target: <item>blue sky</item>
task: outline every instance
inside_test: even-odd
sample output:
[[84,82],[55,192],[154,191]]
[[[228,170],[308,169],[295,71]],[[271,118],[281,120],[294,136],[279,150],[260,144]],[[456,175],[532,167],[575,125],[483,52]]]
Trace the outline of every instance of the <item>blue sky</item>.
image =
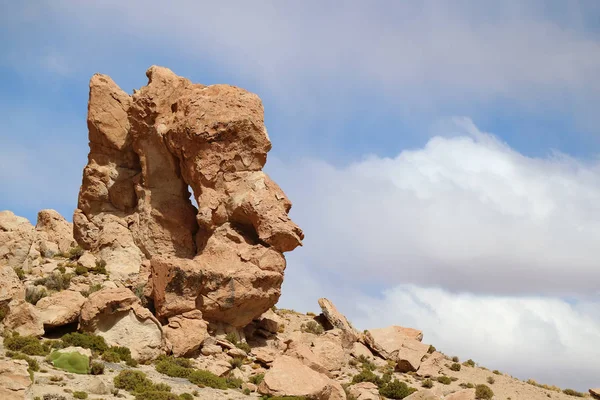
[[[583,348],[600,329],[598,292],[597,235],[600,231],[599,128],[600,78],[600,4],[596,1],[498,1],[346,2],[342,8],[338,3],[314,1],[211,4],[187,0],[167,9],[161,1],[102,2],[42,1],[0,2],[0,147],[0,209],[9,209],[34,221],[39,208],[55,208],[69,219],[74,208],[87,153],[86,105],[89,78],[96,72],[108,74],[128,93],[146,84],[145,70],[152,64],[167,66],[180,75],[204,84],[229,83],[258,93],[264,102],[266,123],[273,145],[266,168],[294,202],[292,216],[306,231],[305,247],[290,254],[282,304],[304,310],[315,309],[317,297],[328,295],[359,325],[414,324],[439,348],[476,359],[517,376],[585,389],[599,373],[598,354]],[[523,360],[521,343],[497,339],[504,357],[478,346],[464,347],[465,329],[427,309],[447,304],[461,304],[454,321],[462,316],[471,336],[480,324],[494,327],[499,336],[516,337],[518,330],[533,326],[553,327],[547,341],[539,340],[539,330],[530,330],[539,361]],[[547,363],[561,364],[557,372],[547,371]],[[564,350],[548,356],[551,345]]]

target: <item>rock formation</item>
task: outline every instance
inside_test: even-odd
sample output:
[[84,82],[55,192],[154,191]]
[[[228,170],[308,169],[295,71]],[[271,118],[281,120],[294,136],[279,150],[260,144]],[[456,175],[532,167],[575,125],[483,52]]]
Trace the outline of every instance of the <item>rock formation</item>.
[[[78,207],[73,217],[75,237],[79,245],[101,256],[113,276],[127,277],[140,271],[144,260],[151,260],[151,274],[149,282],[158,317],[165,319],[197,308],[205,319],[241,327],[274,305],[279,298],[285,262],[282,252],[290,251],[302,243],[303,233],[288,217],[291,204],[279,187],[262,170],[271,146],[264,124],[262,103],[257,96],[242,89],[226,85],[204,86],[179,77],[168,69],[154,66],[146,72],[150,83],[129,97],[108,76],[97,74],[91,79],[88,112],[90,151],[79,196]],[[190,200],[190,187],[198,208]]]

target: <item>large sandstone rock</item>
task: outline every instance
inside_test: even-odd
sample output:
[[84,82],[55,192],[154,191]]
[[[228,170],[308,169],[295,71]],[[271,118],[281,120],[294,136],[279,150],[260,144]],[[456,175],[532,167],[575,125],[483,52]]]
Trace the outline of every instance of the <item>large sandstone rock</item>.
[[44,328],[41,316],[37,309],[31,304],[23,300],[13,300],[8,305],[8,313],[3,321],[5,328],[16,332],[23,336],[40,336],[44,334]]
[[446,363],[446,357],[441,353],[436,351],[429,355],[427,359],[423,360],[417,371],[417,375],[423,377],[436,377],[440,375],[443,368]]
[[341,400],[346,399],[345,392],[339,383],[316,371],[301,363],[298,359],[284,355],[275,359],[271,367],[264,376],[264,380],[259,384],[258,391],[262,394],[267,394],[275,396],[304,396],[312,399],[321,400]]
[[340,313],[331,301],[325,298],[320,298],[318,302],[322,310],[323,314],[332,326],[341,330],[345,337],[343,343],[344,347],[350,347],[358,340],[359,334],[342,313]]
[[596,399],[600,399],[600,388],[591,388],[593,389],[589,389],[589,392],[592,397],[592,398]]
[[189,355],[199,349],[203,342],[208,337],[207,324],[202,318],[201,312],[197,310],[193,310],[178,316],[175,316],[169,319],[169,323],[163,328],[167,341],[171,344],[173,356],[180,357]]
[[379,400],[382,398],[379,394],[379,389],[374,383],[370,382],[361,382],[348,387],[348,393],[352,396],[357,400]]
[[73,235],[73,225],[67,221],[55,210],[48,209],[38,212],[37,223],[35,229],[40,253],[46,257],[50,257],[59,252],[66,252],[76,245]]
[[165,342],[161,325],[148,309],[144,308],[133,292],[125,288],[118,288],[114,289],[105,289],[92,293],[83,306],[80,317],[80,329],[103,336],[107,343],[111,345],[128,347],[131,351],[132,357],[140,361],[145,361],[153,359],[164,352]]
[[0,360],[0,399],[5,400],[26,400],[29,389],[32,384],[28,370],[28,365],[26,361],[20,360]]
[[35,237],[35,229],[27,219],[16,215],[10,211],[0,211],[0,266],[7,265],[13,267],[22,267],[26,260]]
[[[111,277],[125,279],[138,272],[144,259],[152,259],[151,293],[160,318],[166,318],[199,308],[206,320],[242,327],[267,310],[278,301],[285,265],[284,253],[300,245],[304,233],[287,217],[291,204],[279,187],[262,171],[271,144],[264,126],[262,104],[257,96],[239,88],[226,85],[206,86],[192,83],[165,68],[153,66],[147,72],[149,84],[130,96],[121,90],[108,76],[97,74],[91,78],[88,111],[90,151],[79,195],[78,208],[73,217],[75,238],[80,245],[104,258]],[[190,187],[198,206],[197,210],[190,199]],[[170,300],[182,297],[172,304]]]
[[70,324],[78,321],[82,306],[86,302],[86,298],[78,292],[69,290],[65,290],[53,294],[47,297],[42,298],[36,303],[36,307],[40,314],[44,326],[52,328]]
[[0,265],[0,306],[4,308],[7,306],[10,301],[14,300],[25,299],[25,289],[12,266],[6,265]]
[[420,342],[422,335],[419,331],[395,326],[391,326],[386,328],[374,329],[369,330],[363,337],[368,346],[374,351],[387,360],[392,360],[397,362],[396,369],[401,372],[417,371],[421,364],[422,359],[428,352],[429,346]]

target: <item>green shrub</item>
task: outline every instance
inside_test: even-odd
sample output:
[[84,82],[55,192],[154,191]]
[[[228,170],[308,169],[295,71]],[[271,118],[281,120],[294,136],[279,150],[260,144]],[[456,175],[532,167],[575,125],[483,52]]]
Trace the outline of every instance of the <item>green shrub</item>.
[[365,369],[367,369],[371,371],[373,371],[376,369],[376,365],[367,357],[365,355],[361,355],[356,359],[362,364],[362,368]]
[[100,375],[104,373],[104,371],[105,367],[103,363],[97,362],[92,362],[90,368],[90,374],[93,375]]
[[260,374],[253,375],[249,377],[249,382],[255,384],[255,385],[259,385],[264,379],[265,374],[263,373],[258,373]]
[[135,370],[128,369],[120,372],[114,379],[114,384],[117,389],[122,389],[135,394],[157,391],[164,392],[170,392],[171,388],[167,385],[163,384],[154,384],[151,380],[147,378],[145,373]]
[[251,352],[251,348],[249,344],[246,342],[238,342],[237,344],[236,342],[236,347],[246,352],[246,353],[250,353]]
[[95,268],[94,268],[91,270],[93,273],[100,274],[108,275],[108,273],[106,269],[106,261],[101,259],[102,260],[97,260],[95,264]]
[[425,388],[432,388],[434,384],[432,380],[430,379],[424,379],[426,380],[422,381],[422,385],[421,386]]
[[243,390],[243,394],[248,395],[252,394],[251,393],[251,390],[248,388],[244,388]]
[[383,384],[381,377],[380,377],[370,370],[365,368],[358,374],[352,377],[352,383],[369,382],[376,384],[380,388]]
[[438,376],[436,380],[440,383],[447,385],[451,384],[452,381],[450,377],[444,376]]
[[431,354],[436,351],[436,348],[432,345],[430,345],[428,351],[429,354]]
[[379,393],[383,396],[392,399],[403,399],[416,391],[416,389],[408,386],[407,384],[396,379],[391,382],[380,388]]
[[233,357],[229,362],[232,368],[233,369],[237,369],[235,368],[241,369],[242,365],[243,367],[244,359],[240,357]]
[[22,267],[13,267],[14,270],[16,274],[21,281],[25,280],[25,273]]
[[117,363],[121,361],[120,357],[119,356],[116,352],[109,350],[108,350],[104,352],[101,357],[104,361],[112,363]]
[[480,384],[475,387],[475,395],[476,399],[479,399],[488,400],[493,398],[494,394],[491,388],[486,385],[482,384]]
[[4,345],[6,349],[14,351],[23,353],[28,355],[39,356],[44,356],[48,354],[50,350],[49,346],[44,344],[37,338],[33,336],[21,336],[17,334],[12,334],[14,335],[4,338]]
[[45,287],[41,286],[27,286],[25,292],[25,300],[29,303],[35,305],[36,305],[38,301],[45,297],[47,297],[48,294]]
[[75,267],[75,274],[79,276],[84,275],[82,276],[87,276],[88,274],[88,269],[82,265],[78,264]]
[[570,396],[579,397],[586,397],[586,394],[582,393],[572,389],[565,389],[564,388],[563,393]]
[[452,361],[458,363],[459,361],[459,357],[455,356],[453,356],[452,359]]
[[469,388],[474,388],[475,386],[471,383],[463,383],[459,384],[459,386],[466,389]]
[[66,353],[59,351],[55,351],[49,355],[48,358],[55,367],[66,371],[71,373],[82,374],[88,374],[90,366],[88,357],[77,352],[72,352]]
[[88,398],[88,394],[86,392],[80,391],[76,391],[72,393],[73,397],[77,399],[86,399]]
[[76,247],[71,248],[66,255],[66,257],[72,260],[76,260],[80,258],[83,254],[84,253],[84,249],[79,246],[74,246]]
[[194,371],[191,361],[188,359],[161,355],[156,361],[155,368],[158,372],[166,375],[171,377],[188,378],[190,374]]
[[461,369],[461,364],[457,363],[453,363],[450,367],[450,370],[455,371],[460,371]]
[[109,348],[105,341],[103,337],[87,333],[72,332],[74,333],[69,333],[63,336],[61,339],[65,346],[69,346],[80,347],[90,349],[99,353],[103,353]]
[[486,381],[490,384],[494,384],[495,383],[495,379],[491,376],[487,377]]
[[10,352],[6,352],[6,355],[11,358],[17,360],[23,360],[27,362],[28,364],[28,369],[31,371],[39,371],[39,364],[37,360],[30,357],[22,353],[15,352],[9,351]]
[[237,344],[239,340],[238,336],[235,332],[231,332],[227,334],[225,339],[231,343],[235,345]]
[[193,396],[191,394],[187,393],[183,393],[179,395],[179,399],[182,400],[193,400]]
[[313,320],[306,323],[307,324],[302,324],[301,327],[302,332],[313,333],[311,334],[319,335],[325,332],[323,326],[316,321]]
[[471,367],[475,367],[476,364],[475,363],[472,359],[470,359],[462,363],[462,365]]
[[497,370],[493,370],[492,372],[497,375],[501,375],[501,372]]
[[71,274],[62,273],[59,271],[53,271],[53,273],[47,277],[36,279],[34,282],[35,285],[41,285],[45,286],[49,290],[60,291],[65,290],[69,287],[72,276]]
[[138,393],[135,398],[137,400],[180,400],[180,397],[170,392],[166,391],[146,391],[148,392]]

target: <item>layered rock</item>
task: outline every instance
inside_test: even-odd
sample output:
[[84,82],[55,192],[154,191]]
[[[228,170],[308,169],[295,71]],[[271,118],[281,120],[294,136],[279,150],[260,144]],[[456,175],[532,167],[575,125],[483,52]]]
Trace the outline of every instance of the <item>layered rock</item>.
[[166,345],[161,325],[148,309],[144,308],[133,292],[125,288],[118,288],[114,289],[103,289],[91,294],[82,308],[80,318],[80,329],[89,332],[102,336],[109,345],[128,347],[131,351],[132,357],[140,361],[145,361],[153,359],[164,352]]
[[396,369],[401,372],[409,372],[418,370],[424,357],[429,350],[429,346],[420,342],[422,338],[422,333],[415,329],[396,326],[391,326],[386,328],[374,329],[368,330],[362,338],[370,348],[382,357],[388,360],[392,360],[396,362]]
[[5,400],[22,400],[26,399],[32,382],[28,370],[28,365],[26,361],[20,360],[0,360],[0,399]]
[[[165,68],[152,67],[146,72],[150,83],[129,97],[109,77],[97,74],[91,79],[88,112],[90,151],[79,196],[78,207],[73,217],[75,237],[80,245],[101,256],[112,276],[124,279],[138,272],[144,259],[152,261],[151,292],[159,317],[164,319],[198,308],[207,320],[226,323],[238,327],[245,325],[274,305],[279,297],[285,263],[282,253],[301,245],[302,231],[287,217],[291,204],[277,185],[261,171],[271,146],[264,124],[262,104],[257,96],[238,88],[226,85],[206,86],[192,83]],[[191,203],[189,187],[193,193],[198,209]],[[174,303],[168,300],[182,297]]]

